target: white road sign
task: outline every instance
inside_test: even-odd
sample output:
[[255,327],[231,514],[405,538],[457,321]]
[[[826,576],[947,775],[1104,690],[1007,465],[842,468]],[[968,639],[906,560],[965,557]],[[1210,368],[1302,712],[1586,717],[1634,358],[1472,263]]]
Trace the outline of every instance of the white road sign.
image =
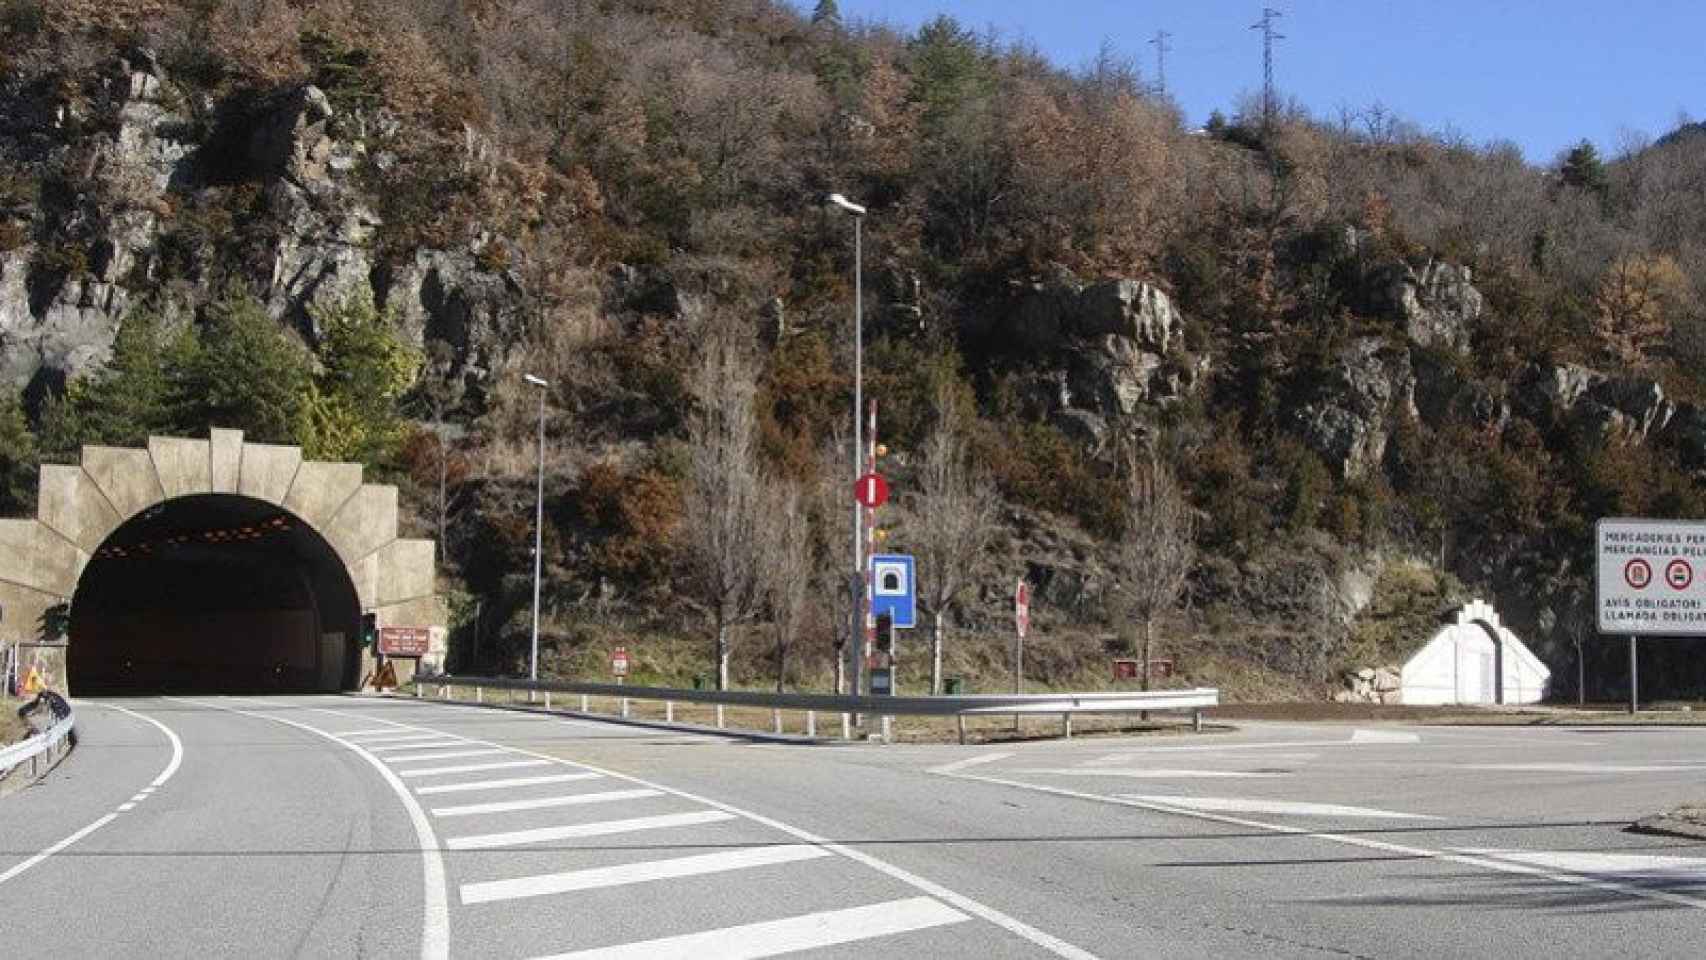
[[1599,632],[1612,634],[1674,636],[1706,636],[1706,522],[1619,518],[1606,518],[1596,523],[1596,605]]

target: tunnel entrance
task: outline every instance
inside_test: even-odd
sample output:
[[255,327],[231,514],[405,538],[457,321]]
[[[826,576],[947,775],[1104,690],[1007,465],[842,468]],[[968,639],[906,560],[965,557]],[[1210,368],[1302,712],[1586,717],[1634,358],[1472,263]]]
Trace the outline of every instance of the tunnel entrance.
[[357,686],[361,605],[342,559],[312,526],[274,503],[235,494],[198,494],[162,501],[133,516],[105,538],[78,580],[70,611],[68,667],[81,694],[332,692]]

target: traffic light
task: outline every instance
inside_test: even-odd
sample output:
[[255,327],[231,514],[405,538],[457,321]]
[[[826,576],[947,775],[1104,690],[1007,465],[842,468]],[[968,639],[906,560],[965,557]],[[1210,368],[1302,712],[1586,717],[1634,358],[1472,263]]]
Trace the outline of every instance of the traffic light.
[[875,624],[876,632],[876,647],[879,652],[892,655],[894,647],[894,635],[893,618],[888,613],[877,616]]
[[364,613],[362,617],[360,640],[361,645],[365,647],[372,647],[377,643],[378,635],[377,613]]

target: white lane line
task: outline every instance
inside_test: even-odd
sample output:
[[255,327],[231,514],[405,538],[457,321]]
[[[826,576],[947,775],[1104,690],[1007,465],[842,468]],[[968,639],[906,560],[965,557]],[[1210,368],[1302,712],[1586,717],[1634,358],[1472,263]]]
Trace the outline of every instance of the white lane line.
[[1015,755],[1009,752],[997,752],[984,754],[946,764],[938,767],[931,768],[929,772],[936,773],[944,773],[999,761]]
[[1592,774],[1654,773],[1664,773],[1668,772],[1685,773],[1706,769],[1705,764],[1630,765],[1590,763],[1554,763],[1536,762],[1532,763],[1487,764],[1455,764],[1450,766],[1456,769],[1517,772],[1577,773]]
[[381,727],[379,728],[373,728],[333,732],[333,735],[347,738],[350,737],[364,737],[381,734],[394,734],[398,733],[397,727]]
[[598,779],[600,775],[591,773],[574,773],[526,777],[510,778],[473,782],[417,787],[416,794],[427,795],[480,791]]
[[433,815],[439,817],[452,817],[605,803],[659,796],[661,791],[650,789],[631,789],[511,801],[505,801],[436,808],[430,810]]
[[444,739],[454,739],[454,735],[435,731],[426,732],[410,727],[404,727],[393,731],[389,735],[366,737],[360,741],[365,747],[383,744],[398,744],[416,741]]
[[465,884],[461,885],[461,903],[465,905],[549,895],[741,870],[828,857],[831,853],[813,845],[787,844],[593,868],[558,873]]
[[[1098,960],[1096,955],[987,905],[873,856],[791,825],[742,808],[609,769],[511,746],[510,751],[521,755],[539,757],[541,761],[588,771],[643,786],[660,789],[669,794],[725,812],[819,846],[941,900],[960,910],[984,920],[1054,955],[1072,960]],[[373,720],[370,716],[325,708],[313,708],[321,712]]]
[[126,812],[135,808],[136,804],[135,802],[127,802],[118,806],[117,809],[120,812]]
[[1121,768],[1096,767],[1092,768],[1031,768],[1016,770],[1012,772],[1077,777],[1105,777],[1151,779],[1267,779],[1287,777],[1289,773],[1209,770]]
[[471,749],[443,750],[433,750],[417,753],[398,754],[384,757],[385,762],[392,764],[413,762],[423,760],[433,760],[456,759],[504,754],[508,751],[501,748],[492,748],[483,747]]
[[466,741],[458,739],[442,739],[432,741],[382,745],[364,747],[376,755],[433,748],[446,748],[464,745]]
[[1419,735],[1415,733],[1399,731],[1368,729],[1355,729],[1350,742],[1354,744],[1410,744],[1419,743],[1421,739]]
[[518,776],[502,779],[480,779],[471,783],[443,783],[436,786],[416,786],[415,792],[423,796],[433,793],[468,793],[477,789],[509,789],[518,786],[542,786],[549,783],[571,783],[580,779],[601,779],[598,774],[546,774],[546,776]]
[[948,774],[949,777],[1121,806],[1286,835],[1299,836],[1414,858],[1456,863],[1488,870],[1541,878],[1567,885],[1582,886],[1706,910],[1706,900],[1698,900],[1659,890],[1651,890],[1580,875],[1557,872],[1499,859],[1414,847],[1363,837],[1321,831],[1184,808],[1173,805],[1095,794],[1055,787],[972,774]]
[[1706,883],[1706,858],[1581,851],[1528,851],[1492,848],[1458,848],[1458,852],[1524,864],[1536,867],[1617,880]]
[[1326,817],[1348,817],[1382,819],[1436,820],[1440,817],[1355,806],[1248,798],[1168,796],[1160,795],[1121,795],[1128,799],[1206,811]]
[[[423,883],[423,911],[420,956],[423,960],[447,960],[449,953],[449,919],[448,890],[443,859],[429,820],[424,811],[397,774],[359,744],[305,723],[266,713],[176,698],[167,698],[286,725],[324,738],[347,748],[370,764],[399,798],[407,812],[421,850]],[[245,698],[229,698],[266,707],[266,703]]]
[[736,818],[733,814],[720,811],[698,811],[689,813],[671,814],[488,834],[448,838],[445,842],[447,848],[455,851],[492,848],[568,839],[574,839],[727,821]]
[[657,960],[662,957],[683,960],[750,960],[911,932],[968,921],[970,916],[927,897],[913,898],[676,936],[544,957],[536,960]]
[[547,765],[547,761],[535,759],[502,761],[488,763],[466,764],[420,769],[412,769],[398,772],[402,777],[416,777],[460,773],[479,772],[492,770],[542,766]]
[[[0,884],[13,879],[91,834],[117,818],[117,811],[101,817],[27,859],[0,873]],[[168,738],[173,753],[167,764],[144,790],[150,792],[166,783],[180,768],[184,753],[182,741],[175,732],[159,721],[130,709],[103,703],[94,705],[120,712],[156,727]],[[74,704],[80,705],[89,701],[73,700]],[[118,810],[130,809],[122,806]]]

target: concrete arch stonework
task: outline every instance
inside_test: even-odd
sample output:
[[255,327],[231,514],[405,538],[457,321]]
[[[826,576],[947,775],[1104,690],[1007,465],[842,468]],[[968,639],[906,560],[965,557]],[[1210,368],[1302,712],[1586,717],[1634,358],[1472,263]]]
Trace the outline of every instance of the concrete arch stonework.
[[299,447],[245,442],[242,431],[213,428],[207,440],[150,436],[146,449],[84,446],[78,465],[44,464],[40,469],[37,516],[33,519],[0,519],[0,641],[35,640],[43,614],[72,598],[89,559],[121,524],[160,503],[205,494],[231,494],[269,503],[288,511],[325,540],[347,572],[363,613],[375,613],[380,624],[431,627],[433,644],[424,666],[443,663],[445,606],[436,589],[435,541],[398,537],[398,492],[396,486],[364,483],[362,464],[304,460]]

